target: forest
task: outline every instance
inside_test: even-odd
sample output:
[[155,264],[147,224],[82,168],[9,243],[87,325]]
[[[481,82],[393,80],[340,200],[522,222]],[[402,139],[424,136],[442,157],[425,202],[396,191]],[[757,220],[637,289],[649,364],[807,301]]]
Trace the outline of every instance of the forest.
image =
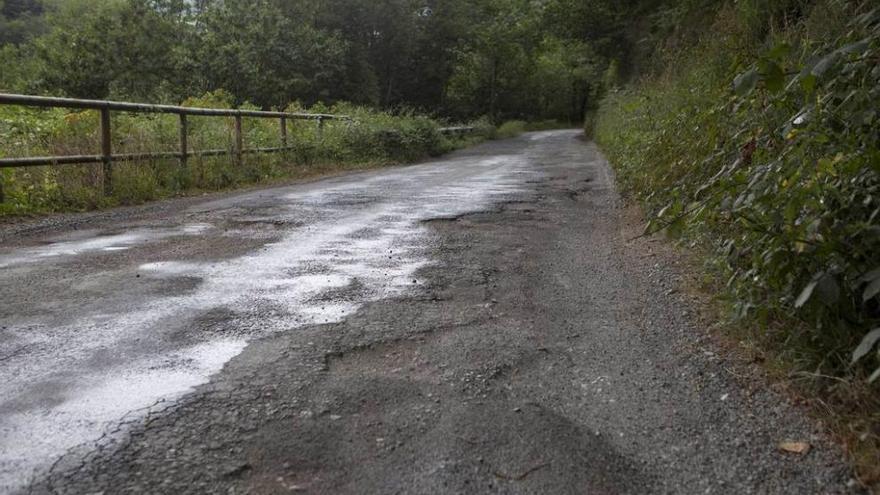
[[[318,109],[357,115],[362,127],[331,130],[319,154],[314,136],[301,129],[299,163],[406,161],[468,144],[446,141],[435,132],[442,123],[474,122],[488,138],[530,128],[583,125],[614,166],[622,193],[641,204],[650,220],[646,234],[665,232],[705,267],[705,283],[736,346],[794,385],[848,445],[866,483],[880,480],[880,393],[880,113],[880,4],[871,0],[0,0],[0,92],[263,109]],[[94,118],[60,112],[0,110],[0,157],[41,150],[75,150],[95,143],[66,135],[77,125],[81,136],[94,134]],[[53,172],[4,173],[8,213],[90,208],[106,204],[89,193],[89,170]],[[132,171],[124,197],[144,200],[189,189],[214,189],[291,174],[281,163],[254,163],[249,175],[212,162],[182,178],[157,163],[149,173]],[[174,128],[160,119],[125,118],[120,125],[146,142],[174,141]],[[201,134],[208,140],[225,135],[226,128],[205,126]],[[270,131],[253,126],[251,139],[259,141]]]
[[617,28],[626,9],[618,2],[603,0],[588,9],[584,3],[567,0],[541,2],[526,0],[303,0],[293,1],[271,0],[5,0],[0,3],[0,61],[5,69],[0,76],[0,88],[16,92],[173,103],[220,89],[230,92],[236,104],[248,102],[262,108],[280,108],[297,101],[308,107],[320,102],[329,106],[339,101],[388,109],[408,109],[458,119],[487,115],[494,119],[555,119],[578,123],[588,107],[596,108],[603,74],[610,60],[623,58],[626,47]]

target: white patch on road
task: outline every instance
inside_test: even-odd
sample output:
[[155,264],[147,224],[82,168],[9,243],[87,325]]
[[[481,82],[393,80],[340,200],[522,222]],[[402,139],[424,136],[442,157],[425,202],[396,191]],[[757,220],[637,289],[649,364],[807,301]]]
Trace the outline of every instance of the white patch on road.
[[[82,388],[46,414],[35,414],[31,411],[14,413],[4,417],[0,427],[3,449],[0,453],[0,465],[4,469],[0,486],[4,491],[20,487],[30,475],[38,473],[33,467],[33,461],[55,459],[64,451],[84,444],[84,439],[97,440],[96,434],[105,436],[103,444],[115,439],[116,434],[123,432],[118,426],[122,417],[134,422],[144,415],[181,396],[188,390],[203,383],[205,377],[218,372],[228,360],[239,354],[246,346],[246,341],[215,341],[193,347],[165,357],[173,365],[164,367],[162,362],[143,363],[137,369],[107,376],[94,377],[96,385]],[[139,408],[133,415],[132,400],[116,399],[136,395]],[[7,472],[7,468],[18,468],[22,471]]]
[[74,257],[85,253],[102,251],[107,252],[127,250],[136,245],[160,239],[183,235],[188,236],[200,235],[210,229],[211,225],[199,224],[183,226],[179,229],[158,229],[154,230],[143,228],[120,234],[110,235],[81,239],[54,242],[45,246],[24,250],[14,254],[0,254],[0,268],[18,265],[22,265],[40,262],[52,258]]

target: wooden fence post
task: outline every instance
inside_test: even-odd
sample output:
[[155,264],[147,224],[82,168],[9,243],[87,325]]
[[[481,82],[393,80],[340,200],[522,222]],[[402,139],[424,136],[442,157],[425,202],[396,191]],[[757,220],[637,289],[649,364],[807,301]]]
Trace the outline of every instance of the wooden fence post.
[[110,109],[106,107],[100,110],[101,114],[101,150],[103,166],[103,195],[108,196],[112,194],[113,189],[112,166],[112,152],[111,129],[111,124]]
[[180,131],[180,163],[181,169],[185,169],[187,167],[188,155],[188,133],[187,116],[184,112],[179,115]]
[[234,128],[234,153],[236,165],[241,166],[243,162],[243,147],[242,124],[242,118],[240,114],[235,115]]
[[280,121],[281,143],[282,148],[288,148],[288,140],[287,121],[286,117],[281,116]]

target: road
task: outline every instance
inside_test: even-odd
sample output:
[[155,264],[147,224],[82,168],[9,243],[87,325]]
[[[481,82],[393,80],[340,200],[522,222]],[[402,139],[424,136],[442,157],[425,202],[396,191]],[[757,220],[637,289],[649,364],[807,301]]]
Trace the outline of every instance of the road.
[[[851,475],[838,448],[754,368],[719,348],[684,287],[689,267],[659,239],[629,240],[640,230],[639,216],[619,200],[610,170],[594,146],[572,131],[553,131],[489,143],[428,163],[345,175],[304,184],[8,224],[0,232],[0,492],[57,493],[844,493]],[[813,450],[803,457],[779,452],[783,441],[809,441]]]

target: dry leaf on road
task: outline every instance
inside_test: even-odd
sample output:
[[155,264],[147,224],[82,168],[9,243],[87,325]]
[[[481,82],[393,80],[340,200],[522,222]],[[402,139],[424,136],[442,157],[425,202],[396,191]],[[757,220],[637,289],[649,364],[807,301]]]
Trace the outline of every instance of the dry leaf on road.
[[801,455],[806,455],[811,450],[811,446],[809,443],[801,442],[782,442],[779,446],[779,450],[783,452]]

